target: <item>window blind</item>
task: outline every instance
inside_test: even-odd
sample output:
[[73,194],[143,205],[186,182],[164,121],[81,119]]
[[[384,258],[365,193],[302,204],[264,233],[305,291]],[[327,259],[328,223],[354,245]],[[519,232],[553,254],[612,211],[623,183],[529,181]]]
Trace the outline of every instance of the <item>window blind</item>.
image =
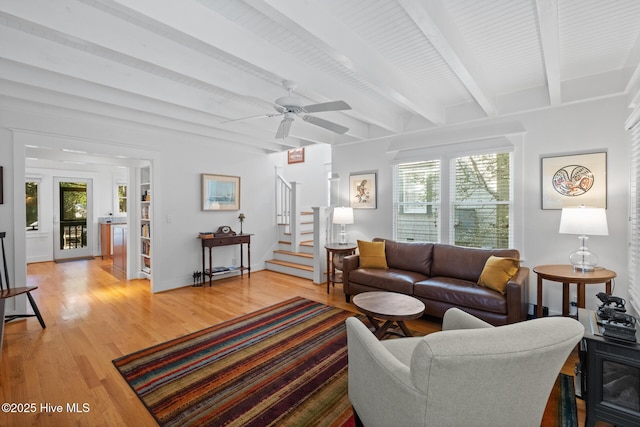
[[631,129],[631,145],[630,184],[629,219],[629,235],[630,237],[628,255],[629,277],[629,294],[631,302],[636,312],[640,314],[640,198],[638,193],[640,192],[640,122],[636,122]]
[[394,239],[402,241],[414,241],[445,242],[469,247],[512,248],[512,203],[513,199],[512,152],[486,152],[461,156],[443,156],[443,160],[433,160],[394,165],[393,202],[394,206],[393,219]]
[[439,235],[440,187],[440,160],[435,160],[404,164],[394,166],[394,239],[402,241],[415,241],[440,242]]
[[450,180],[452,199],[450,239],[454,244],[462,246],[499,248],[510,248],[511,202],[512,198],[511,183],[511,155],[507,152],[464,156],[452,159],[451,176]]

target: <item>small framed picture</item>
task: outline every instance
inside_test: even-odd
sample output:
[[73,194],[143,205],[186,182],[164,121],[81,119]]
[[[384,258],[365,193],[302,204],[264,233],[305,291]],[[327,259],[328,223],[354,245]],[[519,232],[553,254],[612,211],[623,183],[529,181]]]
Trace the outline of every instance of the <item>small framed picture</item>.
[[208,211],[240,210],[240,177],[233,176],[202,174],[202,210]]
[[349,182],[349,187],[350,207],[361,209],[376,209],[377,200],[376,177],[376,172],[369,172],[367,173],[355,173],[350,175]]
[[299,163],[303,163],[305,160],[305,151],[304,146],[303,148],[299,148],[293,149],[288,151],[288,164]]
[[543,157],[541,165],[542,209],[561,209],[565,207],[570,207],[584,205],[590,207],[607,208],[607,152],[601,152],[591,153]]

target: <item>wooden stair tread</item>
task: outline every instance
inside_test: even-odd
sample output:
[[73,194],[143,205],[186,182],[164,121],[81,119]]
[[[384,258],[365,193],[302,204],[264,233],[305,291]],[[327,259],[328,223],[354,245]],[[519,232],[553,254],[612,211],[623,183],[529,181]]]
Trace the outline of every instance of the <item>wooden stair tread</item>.
[[313,267],[294,263],[285,261],[278,260],[272,259],[274,260],[267,260],[266,263],[270,263],[284,266],[308,271],[313,272]]
[[283,250],[274,250],[274,253],[278,253],[287,255],[298,256],[306,258],[313,258],[313,254],[298,252],[289,251]]

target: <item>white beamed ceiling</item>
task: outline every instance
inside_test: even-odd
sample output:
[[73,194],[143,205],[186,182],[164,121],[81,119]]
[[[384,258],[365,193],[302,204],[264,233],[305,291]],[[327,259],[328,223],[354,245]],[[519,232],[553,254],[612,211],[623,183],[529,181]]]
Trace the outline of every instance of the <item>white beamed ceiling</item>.
[[[79,112],[195,135],[216,141],[228,141],[270,153],[315,143],[339,144],[405,134],[492,117],[627,93],[640,77],[640,0],[281,0],[1,0],[0,5],[0,103],[38,110],[54,107],[59,112]],[[272,102],[287,94],[281,83],[286,79],[297,82],[296,94],[310,104],[342,99],[353,107],[351,111],[313,114],[350,128],[346,135],[338,135],[296,118],[289,137],[282,141],[274,138],[281,117],[243,118],[276,113]]]

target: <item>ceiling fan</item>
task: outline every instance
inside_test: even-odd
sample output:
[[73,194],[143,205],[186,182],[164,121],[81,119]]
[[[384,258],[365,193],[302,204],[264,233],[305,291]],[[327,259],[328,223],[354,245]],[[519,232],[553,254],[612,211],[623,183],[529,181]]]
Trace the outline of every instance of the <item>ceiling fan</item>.
[[283,116],[275,136],[276,139],[283,139],[288,136],[292,123],[299,115],[304,121],[329,130],[339,134],[344,134],[350,129],[339,124],[308,114],[313,113],[332,111],[350,110],[351,108],[345,101],[334,101],[308,105],[304,105],[303,100],[293,94],[296,88],[295,82],[286,79],[283,83],[284,88],[288,90],[289,95],[279,98],[275,100],[274,107],[277,112],[260,116],[258,117],[272,117]]

